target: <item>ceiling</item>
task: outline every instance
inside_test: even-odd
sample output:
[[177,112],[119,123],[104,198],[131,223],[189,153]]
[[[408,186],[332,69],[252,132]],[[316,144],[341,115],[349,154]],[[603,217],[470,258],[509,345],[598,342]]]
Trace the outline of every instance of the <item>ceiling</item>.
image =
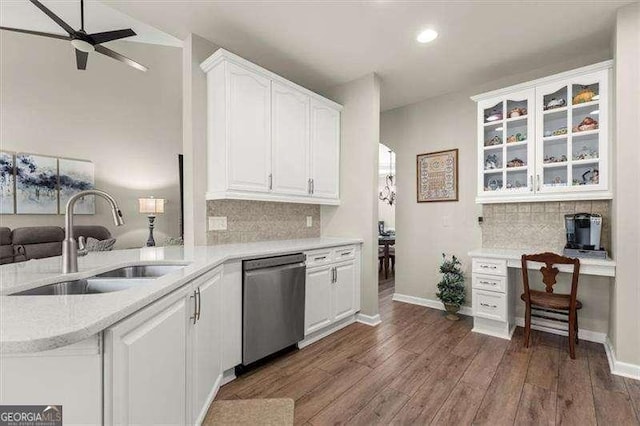
[[[203,1],[149,0],[143,1],[103,0],[108,4],[136,18],[182,39],[192,32],[317,92],[376,71],[382,80],[382,111],[506,76],[565,61],[569,57],[610,48],[616,9],[631,0],[560,1],[545,0],[533,1],[509,0],[477,1],[321,1]],[[415,41],[417,31],[430,25],[441,33],[433,43],[422,45]]]
[[[87,32],[92,33],[120,29],[131,28],[138,34],[126,40],[130,41],[181,47],[181,40],[148,25],[102,3],[96,1],[86,0],[85,5],[85,28]],[[39,31],[66,35],[65,31],[49,18],[33,4],[26,0],[0,0],[0,26]],[[40,0],[43,4],[73,28],[80,28],[80,0]]]
[[[211,1],[153,0],[139,1],[121,0],[86,1],[86,28],[92,32],[131,27],[139,34],[134,41],[177,46],[190,32],[199,35],[312,90],[321,92],[329,87],[350,81],[375,71],[382,79],[382,111],[522,72],[565,61],[568,57],[608,49],[611,43],[616,9],[632,0],[595,0],[587,2],[575,0],[544,0],[534,1],[514,0],[398,1],[390,0],[356,1],[315,0]],[[55,24],[26,0],[1,0],[1,25],[61,33]],[[45,4],[74,26],[79,26],[79,0],[42,0]],[[416,33],[427,26],[437,29],[441,35],[433,42],[425,45],[415,42]]]

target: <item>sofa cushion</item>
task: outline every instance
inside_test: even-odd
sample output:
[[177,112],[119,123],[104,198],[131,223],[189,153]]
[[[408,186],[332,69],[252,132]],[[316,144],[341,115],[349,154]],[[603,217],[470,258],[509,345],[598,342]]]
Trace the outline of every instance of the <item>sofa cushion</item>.
[[29,227],[15,228],[12,232],[13,253],[17,262],[33,259],[43,258],[62,255],[62,242],[64,238],[64,233],[62,228],[53,226],[37,226],[35,227]]
[[47,242],[45,243],[38,243],[18,245],[13,246],[14,250],[15,262],[18,262],[33,259],[38,259],[62,255],[62,242]]
[[12,241],[13,245],[24,245],[57,242],[62,242],[64,238],[64,232],[62,228],[54,226],[36,226],[34,227],[29,227],[15,228],[12,233]]
[[11,232],[10,228],[6,227],[0,227],[0,246],[11,245],[12,243],[11,236]]

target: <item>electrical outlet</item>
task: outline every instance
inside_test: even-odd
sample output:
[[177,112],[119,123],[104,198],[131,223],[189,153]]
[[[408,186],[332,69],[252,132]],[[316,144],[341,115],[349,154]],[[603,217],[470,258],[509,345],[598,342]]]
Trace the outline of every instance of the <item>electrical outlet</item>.
[[208,217],[208,230],[212,231],[216,231],[227,230],[227,217],[219,217],[212,216]]
[[311,216],[307,216],[306,219],[306,226],[308,227],[312,227],[313,225],[313,217]]

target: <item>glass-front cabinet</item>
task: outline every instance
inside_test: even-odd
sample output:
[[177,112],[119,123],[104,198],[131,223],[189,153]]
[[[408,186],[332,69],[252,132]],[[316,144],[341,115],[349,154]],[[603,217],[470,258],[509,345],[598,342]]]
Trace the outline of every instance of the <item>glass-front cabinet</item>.
[[481,141],[479,156],[479,167],[482,172],[482,177],[479,182],[479,192],[488,197],[497,196],[506,193],[525,193],[533,191],[532,181],[534,152],[533,147],[533,140],[528,137],[534,134],[534,112],[532,108],[535,92],[531,89],[496,98],[488,99],[479,103],[479,117],[480,123],[479,137]]
[[608,117],[609,108],[608,83],[611,61],[535,81],[472,98],[478,102],[478,202],[535,201],[573,199],[607,199],[612,197],[609,182],[608,158],[609,144]]
[[608,108],[607,71],[604,70],[536,87],[536,102],[543,107],[537,110],[536,144],[537,148],[536,190],[541,193],[557,193],[595,191],[605,190],[607,186],[607,150],[608,140],[607,118]]

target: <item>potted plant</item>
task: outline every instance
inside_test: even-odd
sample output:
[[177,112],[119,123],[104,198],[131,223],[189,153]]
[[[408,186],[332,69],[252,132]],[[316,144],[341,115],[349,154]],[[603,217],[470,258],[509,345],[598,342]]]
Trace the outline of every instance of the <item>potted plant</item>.
[[461,262],[454,254],[449,260],[443,252],[443,259],[439,269],[443,279],[437,285],[438,291],[436,295],[443,303],[448,314],[447,319],[454,321],[459,319],[457,313],[465,300],[465,295],[464,276],[461,267]]

